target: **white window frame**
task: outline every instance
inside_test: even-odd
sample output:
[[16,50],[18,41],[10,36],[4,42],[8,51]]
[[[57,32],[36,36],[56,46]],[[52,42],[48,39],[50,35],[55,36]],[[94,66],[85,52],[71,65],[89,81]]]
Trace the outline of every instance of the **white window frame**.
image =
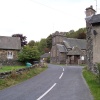
[[13,52],[12,51],[8,51],[7,54],[7,59],[13,59]]
[[84,56],[81,56],[81,60],[84,60],[85,59]]

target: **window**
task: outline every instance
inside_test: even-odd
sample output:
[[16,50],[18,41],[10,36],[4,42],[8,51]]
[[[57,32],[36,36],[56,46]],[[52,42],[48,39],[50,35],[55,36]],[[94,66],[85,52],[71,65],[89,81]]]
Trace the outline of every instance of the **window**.
[[81,60],[84,60],[84,56],[81,56]]
[[13,52],[9,51],[7,53],[7,58],[9,59],[13,59]]

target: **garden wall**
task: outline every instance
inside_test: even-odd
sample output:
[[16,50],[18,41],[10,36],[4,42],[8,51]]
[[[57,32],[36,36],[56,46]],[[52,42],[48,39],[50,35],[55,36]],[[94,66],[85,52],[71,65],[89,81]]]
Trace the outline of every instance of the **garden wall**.
[[38,66],[37,63],[36,65],[32,65],[31,67],[22,68],[20,69],[7,72],[4,72],[0,73],[0,78],[2,79],[7,77],[13,73],[14,72],[17,74],[22,74],[22,72],[27,71],[34,68]]

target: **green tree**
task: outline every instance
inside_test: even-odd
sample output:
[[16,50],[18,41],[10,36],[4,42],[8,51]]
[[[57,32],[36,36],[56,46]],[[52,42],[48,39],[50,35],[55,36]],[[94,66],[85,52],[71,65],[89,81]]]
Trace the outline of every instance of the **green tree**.
[[28,45],[26,46],[24,46],[22,50],[18,55],[18,57],[19,61],[23,61],[24,62],[28,61],[31,62],[35,60],[39,60],[40,54],[36,46],[31,47]]
[[21,45],[22,47],[26,45],[27,45],[27,40],[26,42],[27,37],[25,36],[22,35],[24,34],[13,34],[12,37],[19,37],[21,41]]
[[86,28],[81,28],[77,30],[78,31],[70,30],[70,31],[66,33],[66,37],[69,38],[75,38],[82,39],[86,39]]
[[32,41],[29,41],[28,45],[31,47],[33,47],[35,45],[35,41],[34,40],[30,40]]
[[47,44],[47,48],[50,50],[51,50],[52,44],[52,35],[50,34],[46,39]]
[[76,34],[74,30],[70,30],[70,31],[66,33],[67,38],[75,38],[76,36]]
[[86,28],[81,28],[77,31],[78,37],[76,38],[81,39],[86,39]]
[[41,55],[45,53],[45,48],[47,48],[47,44],[46,39],[41,39],[38,45],[38,49]]
[[38,41],[36,41],[34,45],[38,47],[40,42]]

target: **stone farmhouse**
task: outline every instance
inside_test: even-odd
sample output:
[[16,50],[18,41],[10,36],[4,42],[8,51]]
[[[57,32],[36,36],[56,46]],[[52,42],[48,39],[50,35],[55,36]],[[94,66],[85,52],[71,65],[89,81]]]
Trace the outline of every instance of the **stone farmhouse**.
[[87,43],[87,47],[86,51],[88,51],[86,53],[87,57],[87,61],[88,67],[91,71],[92,70],[95,68],[93,67],[96,63],[100,63],[100,14],[96,14],[96,12],[91,5],[90,7],[86,8],[86,19],[85,17],[86,21],[86,25],[87,31],[86,37]]
[[44,54],[40,56],[40,61],[49,62],[47,61],[49,57],[50,59],[50,52],[48,53],[44,53]]
[[85,63],[86,55],[86,40],[82,39],[68,38],[66,37],[64,32],[60,32],[60,33],[58,32],[56,32],[52,34],[52,42],[51,57],[50,62],[52,63],[56,63],[60,64],[61,63],[74,64]]
[[17,58],[18,53],[21,49],[21,42],[19,37],[14,37],[0,36],[0,64],[3,65],[15,65],[17,62],[18,56]]
[[42,59],[48,59],[46,58],[50,57],[50,53],[45,53],[39,57]]

